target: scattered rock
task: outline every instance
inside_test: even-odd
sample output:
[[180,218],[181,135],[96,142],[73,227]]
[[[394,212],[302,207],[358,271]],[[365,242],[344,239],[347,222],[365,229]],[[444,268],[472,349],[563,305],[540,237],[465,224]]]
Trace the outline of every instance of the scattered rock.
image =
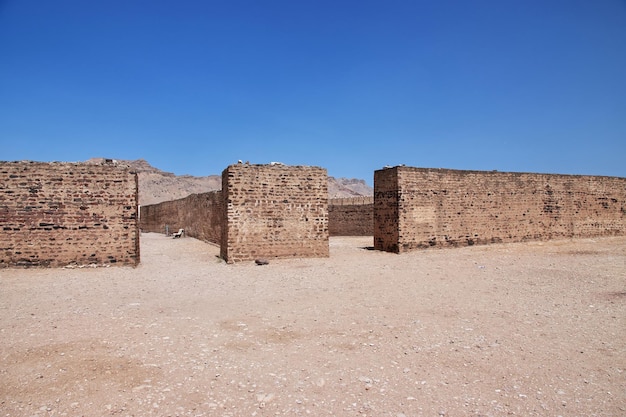
[[[336,415],[389,417],[483,415],[593,415],[600,408],[605,415],[626,415],[623,390],[619,384],[626,372],[618,363],[604,369],[606,358],[619,350],[621,300],[605,296],[619,282],[626,237],[602,239],[604,255],[568,256],[562,254],[587,242],[559,241],[547,249],[521,244],[414,254],[398,257],[373,253],[365,257],[358,248],[368,245],[371,238],[339,237],[332,241],[332,258],[315,260],[281,260],[270,268],[228,267],[209,261],[220,252],[217,247],[190,238],[174,248],[159,234],[143,233],[142,267],[134,268],[55,270],[1,270],[0,303],[11,309],[0,315],[0,350],[6,366],[0,366],[0,415],[94,415],[123,416],[138,415],[295,416]],[[489,265],[478,280],[469,256],[478,253],[482,258],[478,264]],[[560,343],[572,347],[560,353],[558,371],[549,360]],[[603,354],[588,354],[602,348]]]

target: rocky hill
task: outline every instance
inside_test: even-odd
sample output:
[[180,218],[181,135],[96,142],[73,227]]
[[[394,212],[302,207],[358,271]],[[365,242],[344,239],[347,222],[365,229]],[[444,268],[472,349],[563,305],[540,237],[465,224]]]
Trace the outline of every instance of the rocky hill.
[[328,182],[328,186],[329,198],[337,198],[361,196],[373,196],[373,188],[368,185],[364,180],[360,179],[336,178],[329,175]]
[[[139,204],[144,205],[154,204],[164,201],[179,199],[195,193],[201,193],[221,189],[221,175],[214,175],[199,177],[187,175],[179,176],[172,173],[166,172],[152,166],[145,159],[131,160],[111,160],[118,164],[128,165],[138,173],[139,185]],[[328,181],[329,198],[336,198],[362,196],[373,196],[373,189],[364,180],[358,179],[336,178],[329,176]],[[101,164],[105,162],[105,158],[92,158],[85,163]]]

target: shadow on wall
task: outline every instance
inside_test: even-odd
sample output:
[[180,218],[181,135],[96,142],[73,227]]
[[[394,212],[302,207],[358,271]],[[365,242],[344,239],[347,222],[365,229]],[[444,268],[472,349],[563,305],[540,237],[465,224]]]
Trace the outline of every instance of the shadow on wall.
[[561,238],[625,235],[626,178],[430,169],[399,166],[376,171],[374,183],[375,196],[328,200],[324,170],[320,168],[238,164],[229,166],[222,174],[224,195],[221,191],[192,195],[183,199],[142,207],[141,225],[143,230],[163,233],[166,224],[173,230],[184,228],[189,236],[220,245],[223,249],[222,256],[231,261],[246,260],[254,258],[328,256],[328,236],[375,236],[373,249],[399,253],[417,249]]

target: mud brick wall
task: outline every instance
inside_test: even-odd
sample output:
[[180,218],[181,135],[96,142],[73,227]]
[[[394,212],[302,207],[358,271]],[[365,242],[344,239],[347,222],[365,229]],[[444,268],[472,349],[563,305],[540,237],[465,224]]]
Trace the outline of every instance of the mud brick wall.
[[193,194],[181,199],[159,203],[153,205],[141,206],[140,225],[142,231],[164,233],[167,225],[170,234],[176,232],[182,227],[185,231],[185,235],[219,245],[221,241],[221,225],[223,218],[223,199],[220,191],[213,191],[208,193]]
[[314,257],[329,257],[328,210],[328,179],[326,169],[302,166],[237,164],[227,167],[222,174],[222,191],[224,199],[224,218],[222,231],[221,256],[229,263],[260,258]]
[[374,198],[374,245],[376,249],[394,252],[402,252],[418,248],[469,245],[502,242],[622,235],[626,234],[626,178],[522,173],[487,172],[396,167],[375,171]]
[[399,234],[400,214],[399,205],[399,196],[398,169],[387,169],[374,172],[374,249],[392,252],[399,252],[400,237]]
[[58,267],[74,264],[82,265],[89,264],[137,265],[140,261],[138,218],[138,188],[137,175],[126,167],[112,165],[101,165],[62,163],[20,162],[0,162],[0,267],[19,266],[35,266]]
[[349,198],[338,198],[329,200],[328,222],[330,236],[372,236],[374,224],[373,217],[373,197],[351,197]]
[[142,232],[147,232],[166,233],[168,230],[170,234],[181,228],[182,223],[181,205],[182,200],[172,200],[150,205],[142,205],[140,208],[139,225]]

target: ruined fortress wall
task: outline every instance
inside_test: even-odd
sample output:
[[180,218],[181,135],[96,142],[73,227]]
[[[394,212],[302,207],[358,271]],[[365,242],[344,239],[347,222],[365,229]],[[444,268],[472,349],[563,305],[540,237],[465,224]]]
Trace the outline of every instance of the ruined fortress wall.
[[223,217],[223,199],[221,191],[215,191],[211,192],[198,194],[192,194],[186,198],[187,206],[183,211],[182,219],[184,224],[180,227],[185,229],[185,233],[189,236],[219,245],[221,241],[221,232]]
[[[175,232],[182,228],[186,231],[185,235],[220,245],[221,241],[221,225],[224,220],[222,211],[223,205],[221,190],[207,193],[194,194],[184,198],[140,207],[140,227],[143,232],[150,232],[165,233],[166,227],[170,234]],[[328,209],[328,227],[330,236],[373,236],[373,197],[330,198]]]
[[329,232],[330,236],[372,236],[374,224],[373,217],[373,197],[352,197],[348,198],[338,198],[329,200],[328,222]]
[[374,209],[375,233],[374,244],[376,249],[398,252],[433,246],[452,246],[533,240],[621,235],[626,234],[626,178],[543,174],[466,171],[396,167],[375,172],[375,198]]
[[222,231],[221,256],[229,263],[259,258],[312,257],[329,257],[328,210],[328,180],[326,170],[318,167],[297,166],[236,164],[228,167],[222,173],[224,205],[224,219]]
[[0,162],[0,267],[19,266],[44,266],[57,267],[73,264],[99,264],[136,265],[140,259],[137,214],[138,185],[137,175],[126,167],[111,165],[100,165],[65,163],[11,162]]
[[374,249],[392,252],[399,252],[399,203],[398,198],[399,194],[398,173],[398,169],[386,169],[381,171],[375,171],[374,176],[374,203],[373,207],[374,225]]
[[223,199],[220,191],[213,191],[208,193],[193,194],[184,198],[141,207],[140,226],[142,231],[164,233],[167,227],[170,234],[176,232],[181,228],[185,229],[185,235],[220,245],[221,239],[221,227],[223,219]]
[[181,214],[179,214],[182,199],[180,200],[167,201],[150,205],[142,205],[140,208],[140,228],[142,232],[147,232],[166,233],[167,230],[170,234],[181,228],[183,223]]

